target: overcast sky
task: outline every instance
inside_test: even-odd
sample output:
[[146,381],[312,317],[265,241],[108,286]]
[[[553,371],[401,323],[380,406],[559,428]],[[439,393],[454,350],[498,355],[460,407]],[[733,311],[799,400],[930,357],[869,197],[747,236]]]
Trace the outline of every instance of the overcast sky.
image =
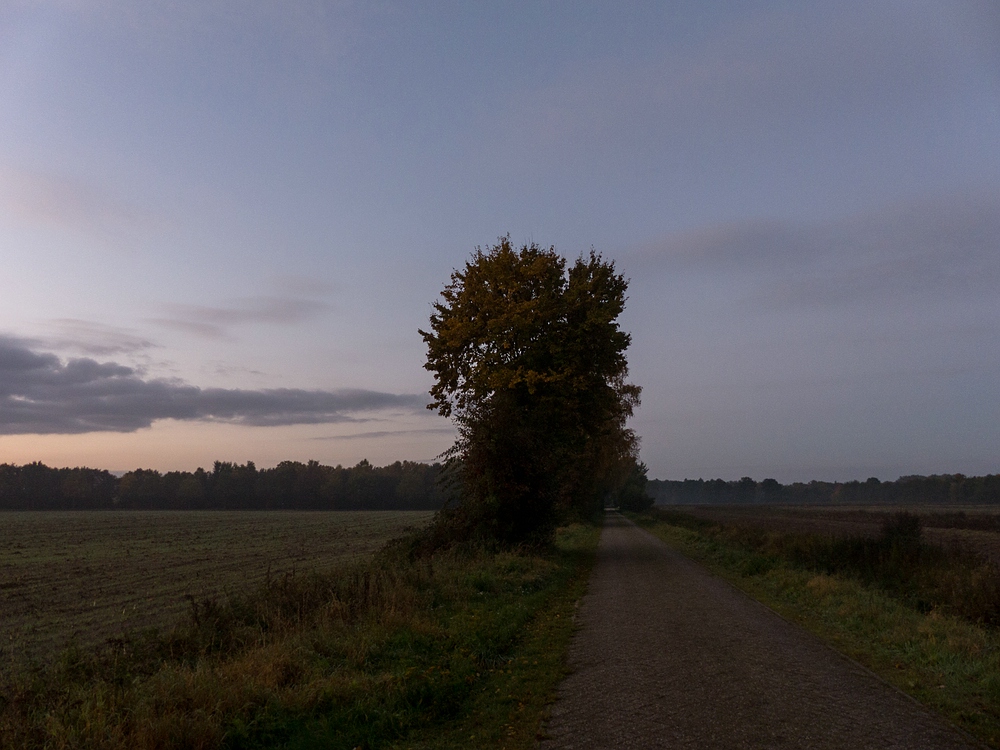
[[783,2],[363,2],[192,0],[5,0],[0,9],[0,462],[191,470],[220,459],[270,466],[285,458],[339,464],[433,459],[451,443],[450,423],[423,409],[431,379],[418,333],[452,270],[503,233],[575,256],[594,247],[633,280],[623,326],[633,334],[631,378],[645,390],[634,424],[652,478],[893,479],[906,473],[1000,473],[1000,6],[990,0]]

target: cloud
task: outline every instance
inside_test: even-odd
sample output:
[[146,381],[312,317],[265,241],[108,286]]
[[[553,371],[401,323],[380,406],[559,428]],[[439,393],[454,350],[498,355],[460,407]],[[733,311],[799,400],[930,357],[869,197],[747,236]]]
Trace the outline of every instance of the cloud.
[[55,335],[47,338],[47,343],[50,347],[60,350],[75,350],[89,355],[104,356],[119,354],[132,354],[156,347],[152,341],[130,330],[86,320],[71,318],[47,320],[48,325],[56,331]]
[[329,309],[329,305],[320,301],[295,297],[269,296],[255,296],[241,299],[226,307],[187,305],[170,305],[167,309],[171,314],[167,317],[150,318],[149,322],[165,327],[207,338],[219,339],[230,338],[228,327],[261,324],[276,325],[293,325],[316,317]]
[[177,319],[165,318],[148,318],[147,322],[184,333],[210,339],[232,339],[231,335],[221,327],[213,324],[201,322]]
[[634,254],[635,260],[650,270],[729,272],[750,272],[760,269],[768,270],[791,263],[799,264],[812,253],[815,246],[821,244],[817,229],[785,221],[773,220],[753,220],[714,225],[674,234],[647,245]]
[[[297,76],[308,75],[314,80],[353,53],[378,33],[378,20],[386,11],[380,9],[381,3],[358,3],[353,0],[266,0],[249,4],[235,0],[171,0],[167,2],[147,3],[130,0],[48,0],[20,0],[26,18],[54,9],[66,18],[66,22],[86,33],[90,27],[127,40],[154,56],[161,68],[200,59],[199,73],[210,82],[270,80],[275,83],[295,86]],[[300,62],[295,68],[283,65],[261,66],[261,56],[277,51],[286,58]]]
[[154,223],[153,217],[136,207],[103,191],[99,186],[63,175],[45,173],[7,166],[0,168],[0,211],[20,221],[54,227],[90,236],[116,246],[130,247],[136,244],[142,231]]
[[403,430],[374,431],[344,435],[317,436],[309,439],[317,441],[346,441],[362,439],[376,439],[388,437],[394,437],[406,435],[428,434],[441,435],[454,435],[455,431],[454,428],[427,428],[425,429]]
[[261,377],[266,376],[264,372],[256,369],[240,366],[235,366],[223,363],[207,363],[202,369],[207,372],[224,377],[245,376],[257,376]]
[[[952,27],[972,25],[947,8],[898,9],[886,4],[859,4],[850,6],[775,8],[739,16],[716,26],[704,38],[695,33],[688,42],[664,46],[663,51],[632,62],[613,55],[598,56],[551,76],[540,76],[537,88],[519,92],[502,109],[513,114],[498,121],[504,132],[490,131],[491,145],[509,159],[513,154],[534,162],[543,151],[546,169],[564,162],[566,152],[586,147],[588,161],[601,160],[601,167],[634,170],[637,157],[643,164],[651,153],[668,153],[670,162],[704,171],[705,158],[718,158],[721,147],[728,167],[764,149],[780,158],[812,158],[819,137],[840,140],[853,117],[882,118],[888,123],[910,122],[914,118],[935,113],[964,86],[962,56],[965,46]],[[887,127],[881,132],[899,139],[899,127]]]
[[219,35],[221,28],[233,38],[249,46],[260,37],[276,38],[302,55],[304,49],[313,55],[336,58],[341,56],[358,30],[351,2],[323,0],[296,0],[292,2],[261,2],[248,6],[235,0],[182,0],[163,5],[104,0],[105,19],[124,21],[132,33],[140,34],[145,38],[175,44],[193,36]]
[[734,223],[673,235],[638,251],[632,259],[644,273],[697,275],[745,282],[751,289],[748,299],[756,305],[768,307],[812,307],[873,302],[993,298],[1000,281],[1000,199],[955,197],[894,207],[824,223],[800,223],[779,221]]
[[327,281],[313,277],[294,274],[280,274],[275,279],[277,287],[288,294],[298,297],[327,297],[335,293],[337,289],[335,285]]
[[0,434],[73,434],[104,431],[133,432],[161,419],[227,422],[241,425],[268,426],[360,421],[356,415],[376,411],[422,412],[427,398],[419,394],[394,394],[358,389],[318,391],[285,388],[256,390],[201,388],[177,380],[145,379],[133,368],[112,362],[101,362],[88,358],[62,360],[54,354],[37,351],[32,341],[4,335],[0,339]]

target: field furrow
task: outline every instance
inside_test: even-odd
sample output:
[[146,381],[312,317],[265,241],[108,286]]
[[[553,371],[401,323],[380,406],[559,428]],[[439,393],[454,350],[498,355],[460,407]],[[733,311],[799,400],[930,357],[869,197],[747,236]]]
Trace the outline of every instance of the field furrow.
[[131,629],[171,626],[190,606],[191,598],[219,597],[256,584],[268,575],[277,576],[297,570],[325,570],[352,559],[371,554],[407,528],[427,523],[432,514],[428,512],[7,512],[0,516],[0,663],[44,659],[73,642],[86,646]]

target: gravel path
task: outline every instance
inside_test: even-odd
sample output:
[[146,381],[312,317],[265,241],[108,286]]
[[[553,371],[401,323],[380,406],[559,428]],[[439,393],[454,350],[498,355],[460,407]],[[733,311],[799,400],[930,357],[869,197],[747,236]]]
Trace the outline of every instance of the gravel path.
[[562,683],[541,747],[545,750],[560,748],[859,748],[984,748],[863,669],[671,549],[619,515],[609,513],[589,587],[579,611],[580,628],[569,651],[573,673]]

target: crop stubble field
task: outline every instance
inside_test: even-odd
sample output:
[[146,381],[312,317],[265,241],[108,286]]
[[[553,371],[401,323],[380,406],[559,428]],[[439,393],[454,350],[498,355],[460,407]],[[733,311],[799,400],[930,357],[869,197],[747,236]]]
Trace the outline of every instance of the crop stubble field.
[[0,515],[0,665],[46,658],[73,643],[83,646],[96,643],[127,630],[170,626],[190,607],[190,598],[223,597],[229,591],[253,586],[269,576],[279,576],[297,570],[326,571],[337,565],[372,553],[406,529],[428,523],[432,512],[310,512],[141,511],[135,512],[7,512]]

